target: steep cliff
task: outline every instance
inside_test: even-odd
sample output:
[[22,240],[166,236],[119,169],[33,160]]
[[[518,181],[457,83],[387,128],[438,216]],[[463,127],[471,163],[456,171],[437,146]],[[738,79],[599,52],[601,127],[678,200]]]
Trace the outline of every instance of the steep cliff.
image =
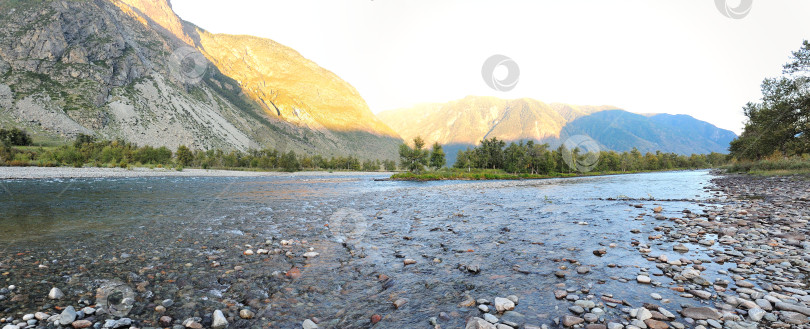
[[94,134],[102,138],[120,138],[144,145],[175,147],[182,144],[201,149],[221,148],[242,150],[267,147],[328,155],[353,154],[362,158],[393,158],[400,140],[396,133],[374,116],[358,92],[348,83],[287,47],[266,39],[209,33],[177,17],[167,0],[21,1],[0,1],[0,124],[21,126],[40,136],[69,139],[80,133]]

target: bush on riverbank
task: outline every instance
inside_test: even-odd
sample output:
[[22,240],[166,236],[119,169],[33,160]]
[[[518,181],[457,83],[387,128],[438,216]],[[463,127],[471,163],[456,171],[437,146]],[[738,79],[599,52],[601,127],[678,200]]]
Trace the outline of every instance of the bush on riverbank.
[[794,156],[790,157],[776,156],[757,161],[742,161],[731,163],[723,168],[730,172],[746,173],[781,174],[804,173],[810,173],[810,154],[806,154],[802,156]]

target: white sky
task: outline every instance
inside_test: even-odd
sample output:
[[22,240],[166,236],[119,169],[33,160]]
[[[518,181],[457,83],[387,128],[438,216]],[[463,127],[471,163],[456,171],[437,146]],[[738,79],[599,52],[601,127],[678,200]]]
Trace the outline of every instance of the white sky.
[[[543,101],[590,105],[612,105],[637,113],[659,112],[688,114],[739,134],[744,120],[741,108],[746,102],[760,99],[759,87],[763,78],[781,74],[781,68],[805,38],[810,38],[810,1],[790,0],[755,1],[747,17],[740,19],[729,19],[718,11],[713,0],[616,1],[588,0],[521,1],[367,0],[340,1],[328,0],[172,0],[173,9],[184,19],[215,33],[248,34],[272,39],[295,49],[321,66],[332,71],[356,87],[375,113],[425,102],[445,102],[471,95],[490,95],[505,98],[532,97]],[[481,65],[494,53],[509,56],[520,65],[520,82],[509,92],[493,91],[481,78]],[[727,0],[732,8],[742,0]]]

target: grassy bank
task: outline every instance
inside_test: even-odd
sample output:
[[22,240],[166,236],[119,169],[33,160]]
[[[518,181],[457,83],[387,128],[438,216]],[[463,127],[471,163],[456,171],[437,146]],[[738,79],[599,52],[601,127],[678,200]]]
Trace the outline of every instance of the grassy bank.
[[571,177],[594,176],[628,174],[648,172],[684,170],[689,168],[683,168],[679,169],[654,170],[642,171],[596,171],[581,173],[555,173],[543,174],[509,173],[502,170],[492,169],[470,171],[459,169],[444,169],[437,171],[414,173],[409,172],[393,174],[390,178],[392,180],[415,181],[455,180],[511,180],[534,179],[562,178]]
[[747,173],[756,175],[767,176],[802,175],[810,175],[810,155],[803,156],[783,157],[778,157],[756,161],[742,161],[732,163],[723,167],[726,171],[736,173]]

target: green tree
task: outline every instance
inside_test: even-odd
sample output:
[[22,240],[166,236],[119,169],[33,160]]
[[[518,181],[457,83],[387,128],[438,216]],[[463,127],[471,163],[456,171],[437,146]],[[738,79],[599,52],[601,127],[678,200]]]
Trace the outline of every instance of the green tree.
[[418,136],[413,140],[415,146],[412,148],[406,144],[401,144],[399,148],[400,162],[400,166],[412,172],[418,173],[424,170],[424,168],[428,163],[428,151],[423,149],[425,144],[424,140]]
[[734,158],[753,160],[765,158],[777,152],[786,155],[798,155],[810,153],[810,81],[807,77],[810,72],[810,42],[805,40],[801,48],[793,53],[793,59],[782,67],[784,76],[776,78],[766,78],[761,85],[762,98],[760,103],[749,103],[744,106],[743,110],[747,120],[742,134],[730,144],[730,153]]
[[445,153],[444,152],[441,145],[436,142],[433,145],[432,150],[430,154],[430,161],[429,159],[430,166],[437,170],[443,167],[446,163]]
[[393,160],[385,160],[383,163],[384,169],[387,171],[394,171],[397,169],[396,164],[397,163]]
[[280,160],[280,164],[281,168],[285,171],[291,172],[300,171],[300,164],[295,154],[292,150],[287,153],[283,155]]
[[176,155],[178,163],[182,165],[183,166],[189,166],[192,162],[194,160],[194,156],[193,154],[189,149],[189,148],[184,145],[181,145],[177,148]]

